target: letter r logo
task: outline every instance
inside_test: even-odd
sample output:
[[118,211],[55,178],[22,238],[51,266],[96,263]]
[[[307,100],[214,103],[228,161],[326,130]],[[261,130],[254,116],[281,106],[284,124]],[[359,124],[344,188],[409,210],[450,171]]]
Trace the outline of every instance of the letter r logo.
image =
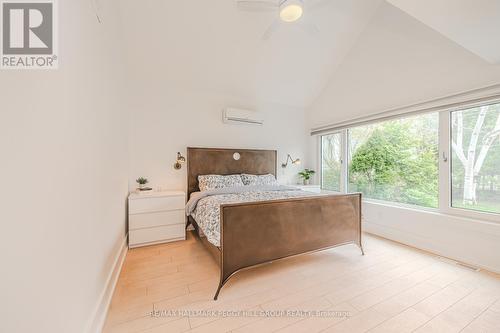
[[31,3],[19,2],[4,2],[2,7],[3,41],[3,55],[25,55],[27,54],[36,55],[53,54],[53,3],[35,2]]

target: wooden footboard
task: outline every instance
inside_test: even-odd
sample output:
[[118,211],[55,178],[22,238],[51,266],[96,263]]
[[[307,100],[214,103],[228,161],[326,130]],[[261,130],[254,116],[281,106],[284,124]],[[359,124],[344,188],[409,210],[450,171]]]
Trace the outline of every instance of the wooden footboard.
[[216,300],[221,289],[231,276],[240,270],[292,256],[325,249],[349,243],[357,244],[363,253],[361,238],[361,194],[348,194],[346,195],[335,195],[246,203],[226,204],[221,206],[221,233],[220,262],[221,270],[220,283],[214,298]]

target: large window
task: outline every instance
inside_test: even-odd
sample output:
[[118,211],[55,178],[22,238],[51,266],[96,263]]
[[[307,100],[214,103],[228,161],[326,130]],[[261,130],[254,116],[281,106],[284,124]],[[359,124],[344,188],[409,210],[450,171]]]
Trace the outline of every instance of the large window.
[[500,104],[493,104],[465,110],[452,112],[451,116],[452,164],[451,168],[452,190],[452,207],[461,208],[486,212],[500,213]]
[[334,129],[335,133],[321,136],[321,184],[323,189],[344,192],[362,192],[364,198],[399,204],[413,205],[417,207],[438,208],[440,212],[490,220],[500,221],[500,200],[500,101],[490,101],[489,103],[456,109],[401,117],[383,121],[365,123],[361,125]]
[[322,189],[330,190],[340,192],[341,190],[342,159],[342,138],[341,133],[337,133],[333,134],[325,135],[321,137],[321,149],[322,153],[321,166],[321,185]]
[[435,113],[387,121],[349,129],[348,135],[349,151],[349,192],[362,192],[366,198],[429,207],[438,207],[438,181],[439,115]]

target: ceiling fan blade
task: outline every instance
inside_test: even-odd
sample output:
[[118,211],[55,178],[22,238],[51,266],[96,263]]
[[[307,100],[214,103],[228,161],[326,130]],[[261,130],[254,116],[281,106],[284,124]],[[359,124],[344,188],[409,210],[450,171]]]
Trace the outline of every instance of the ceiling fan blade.
[[276,20],[267,28],[262,37],[262,40],[267,41],[278,28],[280,25],[280,21],[278,20]]
[[247,11],[252,11],[256,12],[263,11],[273,11],[278,9],[280,4],[276,1],[272,0],[265,1],[267,0],[237,0],[236,2],[239,9]]

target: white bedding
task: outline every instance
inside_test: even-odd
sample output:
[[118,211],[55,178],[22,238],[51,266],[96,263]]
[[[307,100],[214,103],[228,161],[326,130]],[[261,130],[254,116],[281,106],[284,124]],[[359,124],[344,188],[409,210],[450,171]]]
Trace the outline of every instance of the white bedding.
[[304,191],[294,188],[283,186],[244,186],[240,187],[226,188],[208,191],[198,192],[193,193],[189,201],[186,206],[186,214],[193,217],[209,242],[216,246],[220,246],[220,205],[230,203],[251,202],[315,196],[319,196],[320,194]]

